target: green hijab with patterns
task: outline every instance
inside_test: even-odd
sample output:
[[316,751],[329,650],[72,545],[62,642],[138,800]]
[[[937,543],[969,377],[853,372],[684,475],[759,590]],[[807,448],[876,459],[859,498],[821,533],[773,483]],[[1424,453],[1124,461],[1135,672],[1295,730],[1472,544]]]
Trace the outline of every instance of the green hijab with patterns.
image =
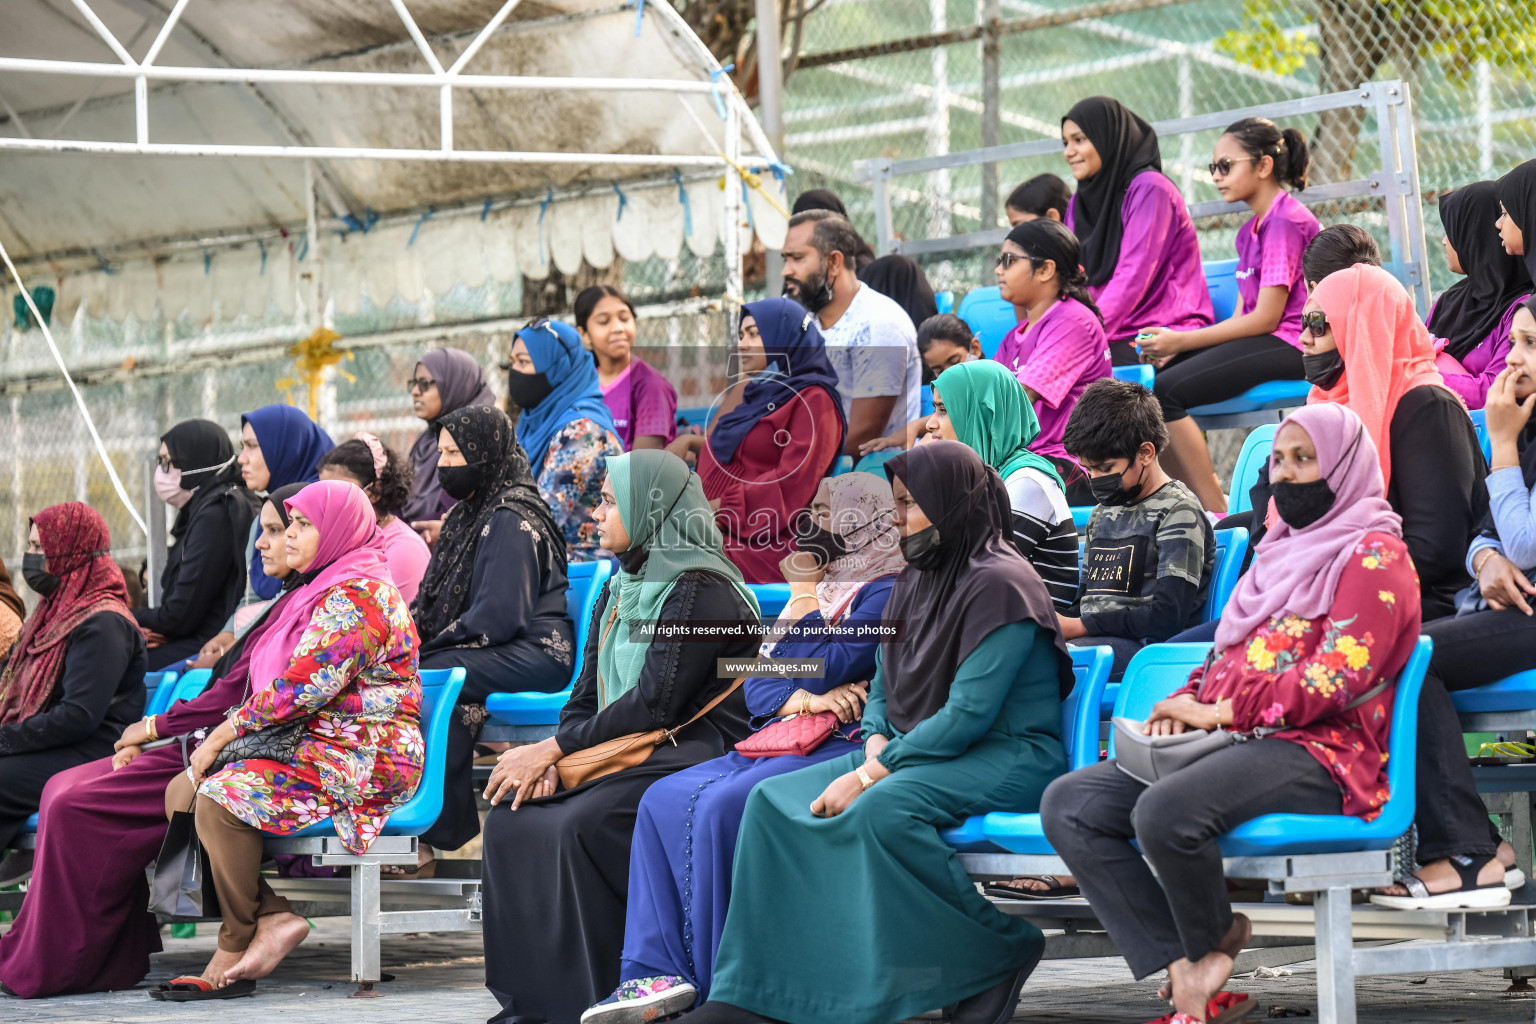
[[957,439],[977,453],[985,464],[997,470],[1005,482],[1011,474],[1023,468],[1034,468],[1065,489],[1055,466],[1046,458],[1027,447],[1042,432],[1037,416],[1026,392],[1013,373],[1000,363],[989,359],[958,363],[944,370],[934,382],[934,390],[941,399]]
[[[630,630],[635,623],[656,623],[678,577],[691,570],[711,570],[731,582],[757,617],[761,609],[738,568],[724,555],[722,538],[699,479],[678,456],[661,449],[641,449],[607,459],[607,472],[619,514],[630,539],[630,548],[620,556],[621,567],[608,584],[610,601],[617,600],[617,619],[610,624],[614,605],[602,619],[598,663],[599,700],[604,708],[636,686],[651,639]],[[624,565],[636,565],[636,571],[628,571]]]

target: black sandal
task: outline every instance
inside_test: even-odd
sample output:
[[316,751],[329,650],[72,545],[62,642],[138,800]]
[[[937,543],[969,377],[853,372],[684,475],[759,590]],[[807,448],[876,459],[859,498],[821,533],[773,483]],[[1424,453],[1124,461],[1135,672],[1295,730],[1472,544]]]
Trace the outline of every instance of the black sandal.
[[231,983],[222,988],[214,988],[200,977],[190,976],[180,976],[150,988],[149,994],[151,998],[162,1001],[181,1002],[236,998],[254,995],[256,984],[255,980],[243,979]]
[[1397,882],[1408,892],[1407,897],[1373,893],[1370,898],[1371,903],[1393,909],[1416,910],[1489,909],[1503,908],[1511,902],[1511,894],[1502,876],[1496,881],[1481,886],[1477,881],[1482,866],[1497,861],[1494,857],[1480,863],[1461,857],[1452,857],[1449,862],[1459,876],[1460,885],[1454,889],[1439,893],[1431,893],[1420,878],[1410,875]]
[[1032,880],[1044,883],[1048,888],[1041,890],[1031,890],[1023,889],[1000,882],[987,883],[984,887],[985,896],[1017,900],[1040,901],[1069,898],[1081,896],[1079,888],[1074,885],[1063,885],[1056,876],[1048,874],[1018,876],[1011,881]]

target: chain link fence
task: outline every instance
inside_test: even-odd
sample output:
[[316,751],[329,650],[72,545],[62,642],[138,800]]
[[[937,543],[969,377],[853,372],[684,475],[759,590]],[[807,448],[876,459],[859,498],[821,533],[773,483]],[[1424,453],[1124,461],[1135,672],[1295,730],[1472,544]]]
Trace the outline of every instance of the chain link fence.
[[[1056,136],[1060,117],[1076,100],[1095,93],[1117,96],[1150,121],[1309,96],[1373,80],[1404,79],[1412,88],[1420,180],[1431,252],[1440,234],[1437,195],[1466,182],[1496,176],[1536,152],[1536,4],[1517,0],[1114,0],[1085,4],[1063,0],[826,0],[812,3],[788,66],[784,157],[795,170],[790,192],[825,186],[839,193],[865,236],[875,236],[869,187],[853,183],[854,161],[881,157],[903,159]],[[187,317],[114,320],[80,317],[55,329],[69,366],[89,366],[81,388],[129,494],[142,512],[152,499],[146,481],[161,432],[182,418],[206,417],[236,431],[241,413],[275,401],[307,402],[306,390],[275,387],[294,370],[285,349],[310,331],[273,309],[264,317],[193,323]],[[368,428],[402,452],[420,431],[403,386],[422,352],[447,343],[479,357],[499,392],[511,334],[529,314],[566,312],[584,279],[460,286],[426,303],[369,305],[335,323],[353,357],[328,374],[318,400],[321,423],[338,439]],[[0,330],[0,391],[7,402],[0,484],[12,514],[0,523],[0,553],[20,559],[29,514],[59,500],[87,500],[107,516],[117,555],[131,566],[145,556],[145,541],[120,503],[36,329],[21,329],[9,314]],[[621,264],[592,277],[622,285],[642,311],[636,350],[675,380],[683,407],[707,406],[725,382],[728,318],[716,300],[725,287],[722,257],[699,259],[685,249],[676,258]],[[1059,156],[998,164],[995,185],[976,166],[901,181],[893,203],[896,233],[908,238],[935,237],[1002,224],[1001,203],[1013,185],[1039,172],[1066,173]],[[1369,115],[1338,112],[1297,119],[1313,148],[1315,181],[1338,180],[1380,161]],[[1193,203],[1218,198],[1206,172],[1214,132],[1171,139],[1163,151],[1165,169]],[[956,292],[992,283],[990,250],[924,258],[934,288]],[[1205,259],[1230,259],[1237,217],[1200,224]],[[1362,224],[1386,241],[1383,216],[1366,201],[1329,216]],[[1228,472],[1242,435],[1231,431],[1211,434],[1220,470]],[[762,253],[748,255],[748,299],[764,293]],[[1436,293],[1453,280],[1437,258],[1430,266]],[[0,294],[8,314],[16,291],[7,280]]]

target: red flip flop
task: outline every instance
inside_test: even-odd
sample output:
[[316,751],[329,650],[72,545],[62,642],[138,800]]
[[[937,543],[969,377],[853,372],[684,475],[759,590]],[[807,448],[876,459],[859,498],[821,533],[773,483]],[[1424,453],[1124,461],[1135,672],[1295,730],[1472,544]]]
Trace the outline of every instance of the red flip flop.
[[222,988],[215,988],[199,976],[180,976],[151,988],[148,994],[155,1000],[179,1002],[235,998],[254,995],[256,984],[254,980],[244,979],[229,984]]
[[[1208,1002],[1206,1010],[1206,1020],[1203,1024],[1235,1024],[1248,1018],[1255,1006],[1247,993],[1220,992]],[[1202,1024],[1189,1014],[1174,1012],[1147,1024]]]

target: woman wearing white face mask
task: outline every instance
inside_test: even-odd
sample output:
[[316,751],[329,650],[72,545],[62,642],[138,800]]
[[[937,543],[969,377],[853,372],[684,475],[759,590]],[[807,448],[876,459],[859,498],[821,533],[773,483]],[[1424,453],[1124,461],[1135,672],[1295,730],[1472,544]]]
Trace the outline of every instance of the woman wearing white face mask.
[[224,429],[211,421],[196,419],[179,423],[163,436],[153,483],[161,499],[178,510],[171,532],[175,542],[169,551],[161,580],[161,597],[156,607],[137,609],[134,614],[149,643],[149,671],[173,667],[198,653],[203,644],[218,632],[233,611],[243,589],[245,574],[244,542],[258,508],[257,498],[244,486],[234,447]]

